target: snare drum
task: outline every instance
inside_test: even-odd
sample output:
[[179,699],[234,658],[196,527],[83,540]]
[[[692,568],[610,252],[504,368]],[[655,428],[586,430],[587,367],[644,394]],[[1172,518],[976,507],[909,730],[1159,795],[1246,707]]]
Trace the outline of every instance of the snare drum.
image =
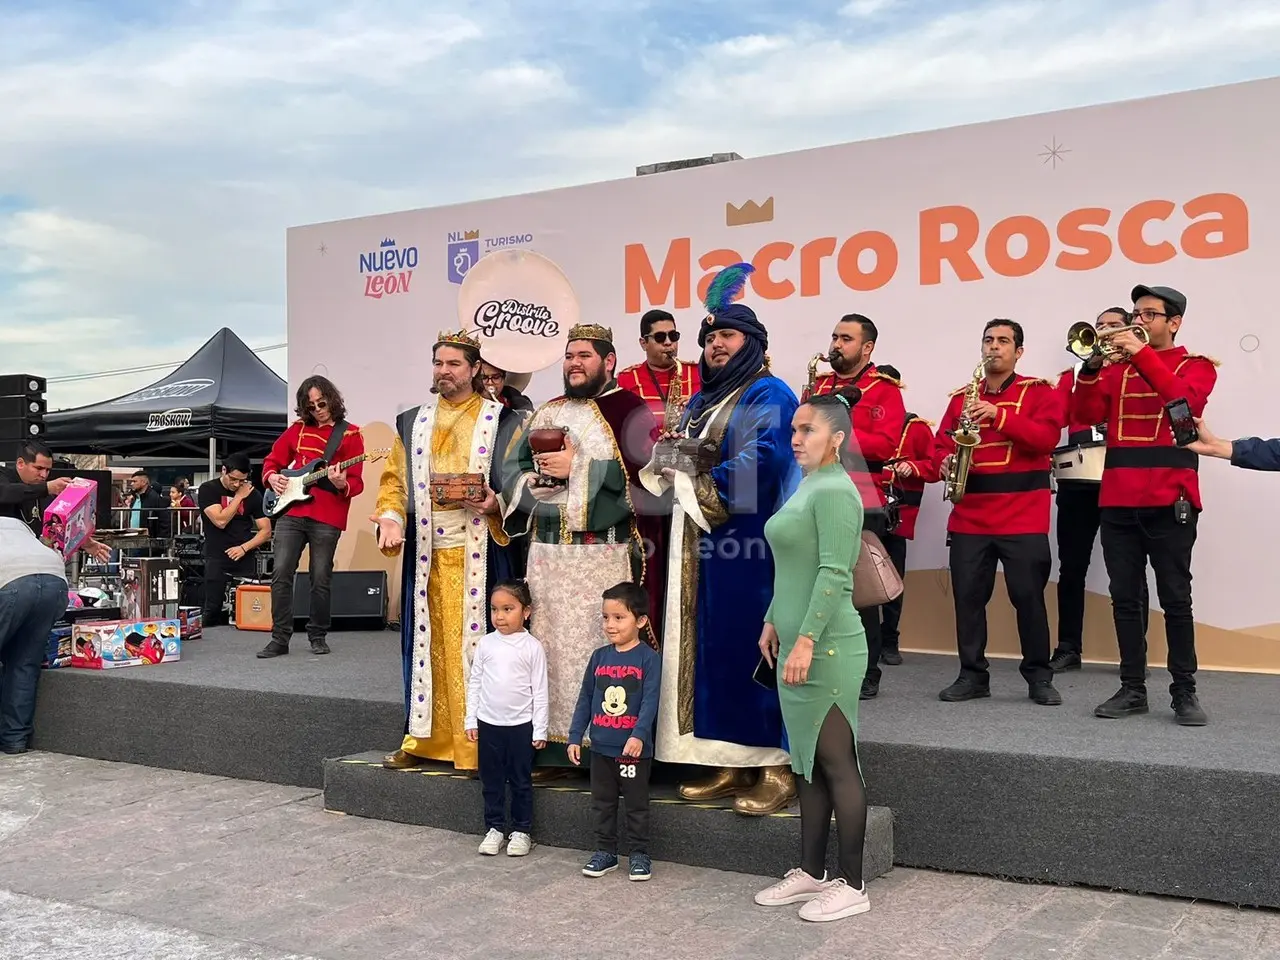
[[1052,471],[1056,483],[1070,482],[1075,483],[1100,483],[1105,465],[1106,449],[1106,442],[1069,445],[1055,449],[1052,455]]

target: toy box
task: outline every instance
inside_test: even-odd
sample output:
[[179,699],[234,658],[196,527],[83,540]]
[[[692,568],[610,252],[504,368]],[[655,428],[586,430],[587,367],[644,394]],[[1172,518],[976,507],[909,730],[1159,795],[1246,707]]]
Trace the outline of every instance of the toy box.
[[68,666],[72,658],[72,638],[73,628],[69,625],[55,625],[50,633],[46,650],[42,665],[45,668],[56,668]]
[[180,564],[176,559],[165,557],[146,557],[126,556],[121,559],[122,617],[128,620],[149,621],[177,619],[180,597]]
[[181,626],[177,619],[154,620],[88,621],[74,624],[72,630],[72,655],[71,666],[90,669],[109,669],[128,666],[147,665],[180,660],[181,647]]
[[178,610],[178,618],[181,630],[181,640],[186,641],[200,639],[202,635],[202,607],[181,606]]
[[69,560],[96,531],[97,481],[74,477],[70,483],[45,509],[43,517],[42,541]]

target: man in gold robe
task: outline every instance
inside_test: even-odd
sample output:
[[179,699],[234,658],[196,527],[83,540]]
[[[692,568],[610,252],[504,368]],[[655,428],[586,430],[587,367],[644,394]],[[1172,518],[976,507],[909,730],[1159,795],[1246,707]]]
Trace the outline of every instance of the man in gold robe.
[[452,763],[457,770],[478,770],[477,746],[465,736],[466,689],[470,665],[480,638],[491,629],[488,598],[491,585],[501,579],[523,575],[523,549],[504,533],[498,496],[503,488],[502,463],[520,428],[517,413],[483,393],[479,343],[466,333],[442,333],[433,348],[433,393],[437,399],[406,411],[397,418],[397,440],[382,476],[373,520],[378,526],[378,546],[387,557],[403,553],[401,631],[406,720],[402,745],[383,761],[388,769],[406,769],[430,760]]

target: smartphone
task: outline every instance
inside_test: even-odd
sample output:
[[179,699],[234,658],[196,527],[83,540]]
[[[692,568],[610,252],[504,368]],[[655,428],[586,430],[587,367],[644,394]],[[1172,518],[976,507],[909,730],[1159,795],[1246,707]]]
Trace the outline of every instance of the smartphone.
[[1165,405],[1165,409],[1169,416],[1174,439],[1177,446],[1183,447],[1199,439],[1198,433],[1188,401],[1184,398],[1180,398]]
[[777,679],[776,668],[770,666],[762,655],[757,665],[752,677],[753,681],[765,688],[771,690],[777,690]]

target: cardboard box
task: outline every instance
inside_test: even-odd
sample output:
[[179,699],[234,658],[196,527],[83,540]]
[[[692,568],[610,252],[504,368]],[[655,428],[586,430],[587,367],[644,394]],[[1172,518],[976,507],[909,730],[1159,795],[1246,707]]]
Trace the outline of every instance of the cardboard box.
[[183,641],[195,640],[202,638],[202,617],[203,611],[201,607],[181,606],[178,610],[178,618],[181,629],[181,637]]
[[122,617],[127,620],[147,621],[176,619],[179,614],[180,588],[180,566],[178,560],[164,557],[126,557],[121,559],[121,577],[123,598],[121,606]]
[[45,668],[57,668],[70,665],[72,657],[72,641],[73,627],[69,625],[55,625],[51,631],[42,665]]
[[97,481],[74,477],[68,486],[45,508],[43,519],[42,540],[50,547],[62,553],[64,559],[70,559],[96,531]]
[[111,669],[120,667],[149,665],[180,660],[181,651],[181,628],[178,619],[157,620],[84,621],[74,624],[72,630],[72,653],[71,666],[89,669]]

